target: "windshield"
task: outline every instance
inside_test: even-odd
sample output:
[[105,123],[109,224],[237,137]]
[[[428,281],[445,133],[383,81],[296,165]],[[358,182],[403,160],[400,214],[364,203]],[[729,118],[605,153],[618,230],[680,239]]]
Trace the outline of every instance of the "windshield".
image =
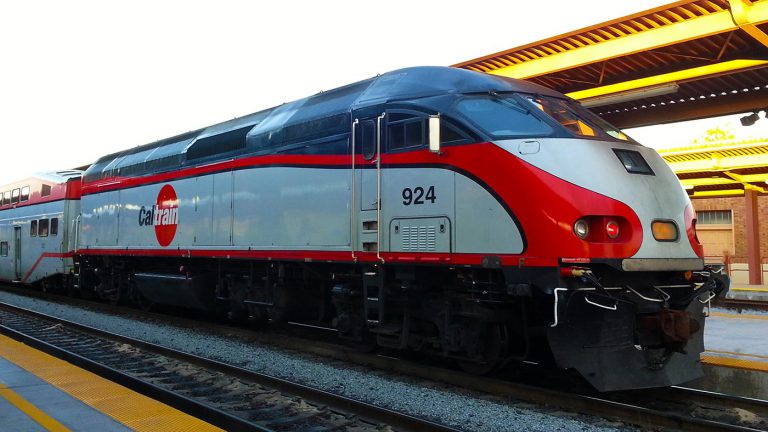
[[577,137],[582,137],[629,142],[633,142],[628,136],[599,117],[576,103],[551,97],[535,95],[492,94],[487,96],[468,97],[460,100],[456,106],[457,110],[470,121],[495,139],[551,136],[555,129],[545,120],[547,117],[558,123]]
[[529,109],[524,108],[516,99],[486,96],[488,97],[480,97],[466,98],[459,101],[456,106],[459,112],[484,131],[495,138],[534,137],[547,136],[553,134],[553,128],[541,119],[531,113]]
[[577,136],[607,139],[613,139],[623,141],[632,141],[627,135],[587,109],[575,103],[570,102],[566,100],[543,96],[525,95],[524,98],[537,108],[555,120]]

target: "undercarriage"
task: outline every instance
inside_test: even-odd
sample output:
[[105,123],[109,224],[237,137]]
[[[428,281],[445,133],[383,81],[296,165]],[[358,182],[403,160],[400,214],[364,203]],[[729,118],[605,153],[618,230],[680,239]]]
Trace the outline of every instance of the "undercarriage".
[[335,329],[341,339],[359,347],[407,350],[452,360],[470,373],[486,374],[515,361],[526,361],[575,370],[599,391],[674,385],[700,376],[699,353],[703,351],[704,312],[711,298],[728,290],[729,278],[711,272],[632,275],[631,284],[618,284],[626,273],[586,267],[560,268],[454,268],[431,266],[346,265],[327,263],[220,261],[185,259],[160,259],[87,257],[80,261],[74,282],[81,294],[94,295],[112,302],[133,302],[144,307],[160,304],[215,313],[230,320],[249,321],[254,324],[296,322]]

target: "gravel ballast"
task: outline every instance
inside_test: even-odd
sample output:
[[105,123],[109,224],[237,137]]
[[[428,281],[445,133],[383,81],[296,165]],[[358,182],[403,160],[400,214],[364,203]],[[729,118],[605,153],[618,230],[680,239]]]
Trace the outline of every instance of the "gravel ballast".
[[270,375],[290,380],[413,415],[441,422],[456,428],[471,431],[542,431],[628,431],[636,429],[625,426],[615,426],[607,421],[570,414],[509,405],[491,397],[463,391],[459,392],[425,387],[404,379],[394,377],[385,372],[368,370],[357,366],[341,367],[338,363],[324,364],[323,360],[271,347],[246,344],[239,340],[212,335],[204,330],[187,329],[163,324],[136,321],[66,305],[0,292],[0,301],[134,338],[225,362]]

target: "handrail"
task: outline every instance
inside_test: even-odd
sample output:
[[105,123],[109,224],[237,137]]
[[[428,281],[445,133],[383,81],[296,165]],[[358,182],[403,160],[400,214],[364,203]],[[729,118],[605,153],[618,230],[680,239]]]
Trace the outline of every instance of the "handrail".
[[355,169],[356,149],[356,129],[360,119],[355,119],[352,124],[351,133],[351,156],[352,160],[351,165],[351,191],[350,214],[350,238],[351,256],[353,261],[356,262],[357,258],[355,252],[357,246],[356,231],[357,228],[356,223],[356,173]]

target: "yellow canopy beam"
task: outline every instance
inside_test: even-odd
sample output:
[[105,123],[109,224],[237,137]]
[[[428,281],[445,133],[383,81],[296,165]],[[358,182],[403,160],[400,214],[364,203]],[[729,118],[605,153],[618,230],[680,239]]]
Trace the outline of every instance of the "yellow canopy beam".
[[695,191],[692,195],[688,195],[692,198],[704,198],[730,196],[739,196],[744,194],[744,190],[740,189],[731,189],[727,190],[707,191]]
[[768,1],[747,4],[742,0],[731,0],[732,9],[725,10],[652,29],[607,40],[516,64],[507,65],[487,72],[490,73],[514,78],[525,79],[620,57],[725,32],[742,29],[763,43],[762,37],[753,30],[760,31],[757,26],[768,22]]
[[729,0],[731,12],[735,23],[743,30],[753,38],[768,48],[768,35],[757,27],[761,17],[755,12],[755,8],[751,1],[747,0]]
[[765,66],[768,62],[763,60],[733,60],[725,62],[718,63],[639,79],[568,93],[567,96],[579,100],[586,100],[597,97],[651,87],[666,84],[677,83],[698,78],[757,67]]
[[768,154],[764,154],[740,156],[723,156],[719,154],[713,154],[711,158],[680,162],[668,162],[669,165],[676,174],[686,173],[714,171],[725,171],[735,169],[762,167],[768,166]]
[[745,189],[751,189],[764,194],[767,192],[764,188],[750,184],[744,180],[743,176],[733,173],[726,171],[725,170],[724,174],[743,185]]
[[731,179],[724,178],[720,177],[707,177],[703,178],[680,179],[681,184],[687,189],[691,189],[700,186],[732,185],[738,184],[737,182]]

